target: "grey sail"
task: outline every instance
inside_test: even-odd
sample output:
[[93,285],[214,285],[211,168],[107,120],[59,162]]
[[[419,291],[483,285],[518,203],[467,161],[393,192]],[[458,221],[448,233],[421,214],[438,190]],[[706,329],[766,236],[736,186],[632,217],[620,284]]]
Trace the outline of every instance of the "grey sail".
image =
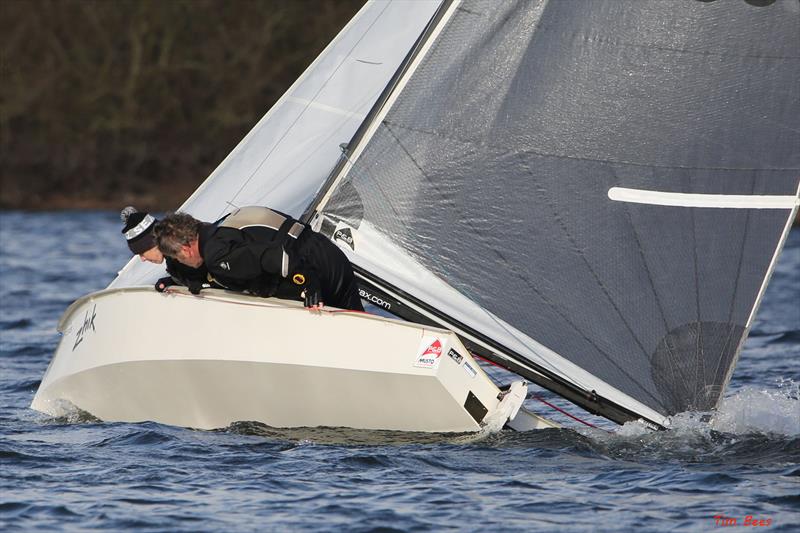
[[713,409],[722,395],[797,205],[800,163],[800,4],[796,0],[756,1],[639,0],[541,1],[468,0],[445,3],[427,40],[357,134],[319,206],[323,228],[346,250],[354,264],[421,305],[433,308],[523,366],[576,389],[621,404],[631,413],[659,423],[679,411]]

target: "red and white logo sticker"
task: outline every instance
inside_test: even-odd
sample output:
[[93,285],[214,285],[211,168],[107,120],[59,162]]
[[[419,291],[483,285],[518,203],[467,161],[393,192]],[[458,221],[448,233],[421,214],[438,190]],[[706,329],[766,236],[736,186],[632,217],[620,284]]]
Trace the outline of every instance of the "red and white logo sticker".
[[431,336],[424,336],[421,343],[417,358],[413,366],[423,368],[429,368],[433,369],[438,368],[443,349],[443,345],[439,338]]

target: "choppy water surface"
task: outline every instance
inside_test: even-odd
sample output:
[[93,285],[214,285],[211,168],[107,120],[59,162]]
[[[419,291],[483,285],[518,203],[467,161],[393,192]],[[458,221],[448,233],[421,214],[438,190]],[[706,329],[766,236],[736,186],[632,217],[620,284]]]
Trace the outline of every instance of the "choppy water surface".
[[[798,530],[800,516],[800,230],[793,230],[768,290],[721,409],[710,418],[692,413],[677,418],[674,431],[653,434],[631,423],[612,433],[579,425],[532,399],[528,406],[567,425],[570,429],[484,435],[435,435],[324,429],[280,430],[244,423],[213,433],[152,424],[101,423],[85,415],[53,420],[27,408],[59,339],[54,327],[63,310],[77,297],[105,286],[128,258],[115,212],[37,213],[0,212],[0,529],[122,529],[135,527],[162,531],[285,530],[483,530],[714,530],[761,521],[757,530]],[[543,392],[541,396],[580,415],[577,410]]]

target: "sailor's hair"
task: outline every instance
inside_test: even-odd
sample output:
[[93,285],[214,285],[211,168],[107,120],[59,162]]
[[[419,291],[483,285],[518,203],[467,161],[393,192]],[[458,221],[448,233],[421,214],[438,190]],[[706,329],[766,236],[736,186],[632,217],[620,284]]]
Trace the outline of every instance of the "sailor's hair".
[[170,257],[175,257],[180,250],[182,245],[188,244],[197,239],[202,223],[188,214],[179,212],[168,214],[154,225],[153,231],[156,243],[161,252]]
[[129,217],[139,211],[135,207],[131,206],[126,206],[120,213],[120,218],[124,224],[127,224]]

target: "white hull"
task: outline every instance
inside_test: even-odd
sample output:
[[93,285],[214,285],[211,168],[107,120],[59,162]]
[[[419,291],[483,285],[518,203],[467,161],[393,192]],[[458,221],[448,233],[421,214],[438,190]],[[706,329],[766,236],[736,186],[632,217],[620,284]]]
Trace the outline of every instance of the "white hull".
[[501,403],[498,390],[452,332],[355,312],[339,311],[312,313],[297,303],[210,290],[194,297],[182,288],[164,295],[147,288],[103,290],[78,300],[65,312],[58,329],[64,334],[31,407],[57,417],[73,406],[106,421],[147,421],[203,429],[223,428],[236,421],[254,421],[275,427],[337,426],[367,429],[438,432],[478,431],[484,424],[501,425],[516,414],[525,394],[508,394]]

